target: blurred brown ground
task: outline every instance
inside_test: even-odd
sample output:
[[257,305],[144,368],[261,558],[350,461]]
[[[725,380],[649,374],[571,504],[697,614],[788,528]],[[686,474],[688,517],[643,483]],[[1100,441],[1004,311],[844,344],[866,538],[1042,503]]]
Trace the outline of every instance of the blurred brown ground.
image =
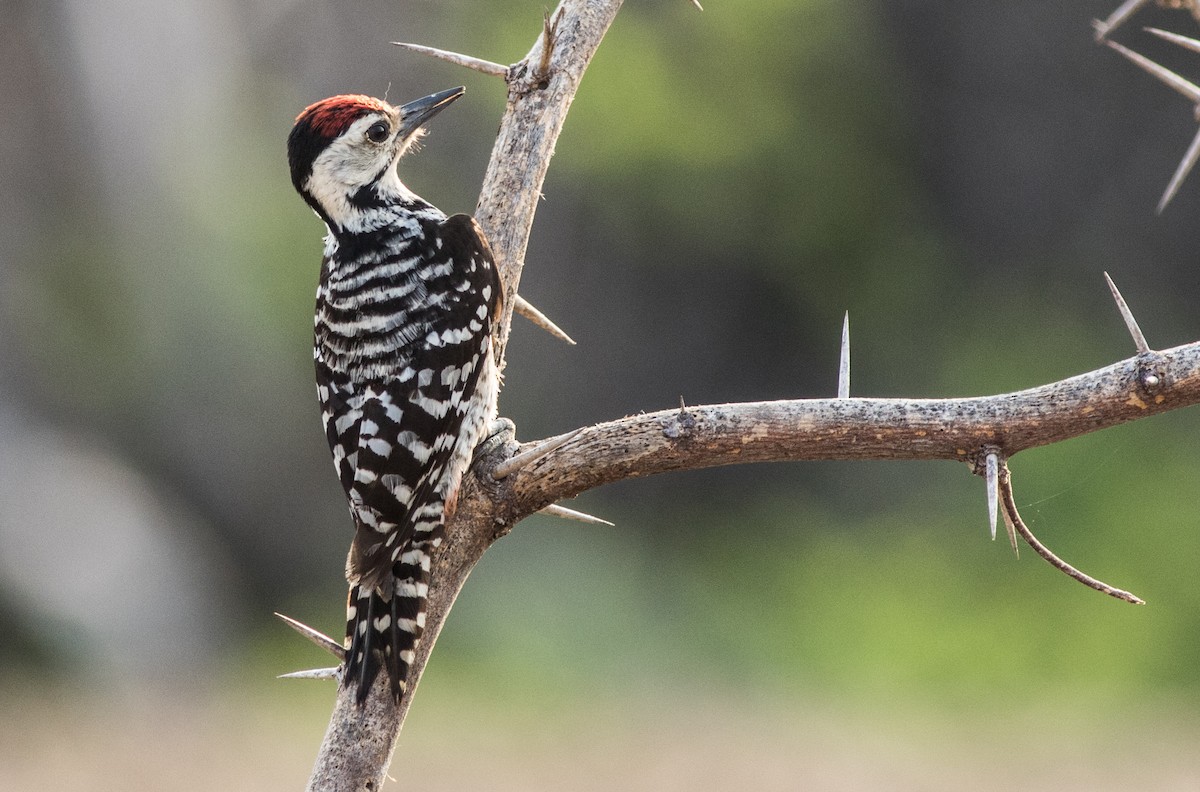
[[[1139,713],[1107,720],[1082,721],[1078,715],[1047,709],[1002,716],[927,714],[893,719],[879,712],[856,712],[816,703],[756,703],[716,698],[669,701],[652,694],[633,701],[576,702],[570,709],[480,710],[475,702],[435,694],[419,704],[393,763],[407,774],[393,789],[420,789],[429,792],[547,790],[715,791],[746,790],[798,790],[924,792],[1088,789],[1097,792],[1139,790],[1180,791],[1200,789],[1200,723],[1192,716]],[[303,787],[324,725],[325,697],[308,690],[299,697],[304,705],[278,698],[199,694],[193,697],[115,700],[8,696],[0,724],[0,788],[13,791],[52,788],[83,792],[154,790],[160,792],[297,790]]]

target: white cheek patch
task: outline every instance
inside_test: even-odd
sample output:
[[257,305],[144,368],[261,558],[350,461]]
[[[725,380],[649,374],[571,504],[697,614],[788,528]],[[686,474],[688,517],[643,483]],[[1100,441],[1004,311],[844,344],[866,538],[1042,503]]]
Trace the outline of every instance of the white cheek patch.
[[369,143],[365,135],[366,128],[381,119],[378,114],[372,113],[356,120],[347,131],[330,143],[314,160],[311,173],[304,186],[335,223],[341,225],[356,212],[348,198],[363,187],[373,183],[379,175],[395,158],[395,152],[388,146]]

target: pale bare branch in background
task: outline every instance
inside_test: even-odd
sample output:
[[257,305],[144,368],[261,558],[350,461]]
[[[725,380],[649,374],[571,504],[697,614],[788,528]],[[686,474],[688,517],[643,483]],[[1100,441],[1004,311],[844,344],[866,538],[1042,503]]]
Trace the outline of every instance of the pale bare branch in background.
[[[1144,56],[1114,41],[1107,39],[1106,35],[1115,27],[1110,18],[1109,27],[1104,27],[1104,23],[1095,22],[1099,40],[1194,103],[1195,118],[1200,122],[1200,87]],[[1177,167],[1156,207],[1156,212],[1161,213],[1175,196],[1200,157],[1200,130],[1198,130],[1184,156]],[[1159,29],[1149,28],[1147,30],[1163,39],[1200,53],[1200,41]],[[1118,14],[1127,7],[1131,7],[1130,13],[1146,1],[1132,0],[1118,9]],[[1194,14],[1198,14],[1199,6],[1187,0]]]

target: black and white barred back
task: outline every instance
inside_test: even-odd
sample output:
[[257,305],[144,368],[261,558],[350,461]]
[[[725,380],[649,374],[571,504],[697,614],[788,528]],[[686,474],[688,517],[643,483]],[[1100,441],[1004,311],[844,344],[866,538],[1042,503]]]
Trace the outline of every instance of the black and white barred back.
[[490,333],[503,301],[501,286],[488,243],[475,221],[465,214],[450,217],[410,192],[396,176],[396,162],[430,117],[463,92],[457,88],[397,108],[363,96],[334,97],[310,106],[300,115],[288,143],[294,184],[329,227],[313,325],[316,378],[325,432],[356,528],[346,567],[350,588],[347,612],[347,657],[342,683],[355,685],[362,702],[382,666],[397,702],[404,693],[407,674],[423,631],[432,555],[443,539],[445,520],[454,513],[460,483],[475,449],[493,421],[499,380]]

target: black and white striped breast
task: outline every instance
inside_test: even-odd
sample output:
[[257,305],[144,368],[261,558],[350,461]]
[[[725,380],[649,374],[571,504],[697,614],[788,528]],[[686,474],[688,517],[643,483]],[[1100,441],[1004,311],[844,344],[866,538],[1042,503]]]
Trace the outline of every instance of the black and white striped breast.
[[463,453],[458,441],[482,371],[491,367],[489,338],[499,285],[486,243],[463,241],[464,222],[477,234],[470,218],[449,218],[434,210],[397,216],[396,222],[378,230],[336,237],[329,246],[318,292],[314,346],[318,390],[326,433],[341,482],[360,521],[397,544],[407,537],[387,536],[395,523],[408,536],[426,520],[410,510],[438,502],[447,486],[443,474],[452,467],[461,475],[462,463],[450,464],[452,456]]

